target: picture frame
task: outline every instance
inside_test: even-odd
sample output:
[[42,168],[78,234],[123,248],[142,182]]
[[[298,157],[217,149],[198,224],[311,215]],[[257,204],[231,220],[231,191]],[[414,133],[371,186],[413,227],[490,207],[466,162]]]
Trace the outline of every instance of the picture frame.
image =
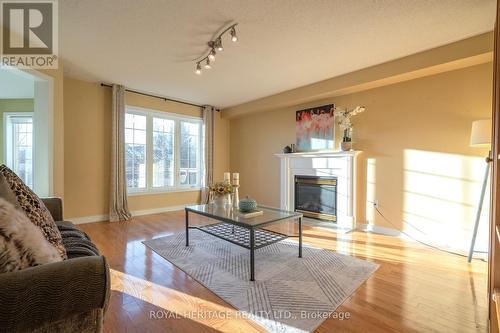
[[334,149],[335,128],[334,116],[335,104],[328,104],[320,106],[296,111],[296,141],[297,151],[301,152],[327,150],[331,150]]

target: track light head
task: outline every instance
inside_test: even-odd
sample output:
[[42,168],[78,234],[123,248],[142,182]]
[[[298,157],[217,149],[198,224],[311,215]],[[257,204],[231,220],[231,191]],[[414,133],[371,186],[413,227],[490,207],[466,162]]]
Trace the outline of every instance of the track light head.
[[223,51],[222,40],[219,38],[218,38],[215,43],[216,43],[216,47],[217,51]]
[[197,75],[201,75],[202,73],[201,66],[199,62],[198,61],[195,72]]
[[206,63],[204,67],[207,69],[211,69],[210,59],[208,57],[206,60]]
[[238,37],[237,37],[235,28],[233,27],[232,26],[230,33],[231,37],[231,41],[233,42],[237,42],[238,41]]
[[215,49],[212,48],[212,49],[209,55],[208,56],[208,57],[212,62],[215,61],[215,57],[216,53]]

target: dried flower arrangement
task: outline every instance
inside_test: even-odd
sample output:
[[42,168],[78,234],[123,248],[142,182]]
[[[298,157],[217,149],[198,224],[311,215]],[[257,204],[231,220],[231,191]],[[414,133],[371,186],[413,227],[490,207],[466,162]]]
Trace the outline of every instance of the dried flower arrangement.
[[233,193],[233,186],[228,182],[217,182],[210,185],[209,186],[209,190],[214,194],[222,195],[226,194],[230,194]]

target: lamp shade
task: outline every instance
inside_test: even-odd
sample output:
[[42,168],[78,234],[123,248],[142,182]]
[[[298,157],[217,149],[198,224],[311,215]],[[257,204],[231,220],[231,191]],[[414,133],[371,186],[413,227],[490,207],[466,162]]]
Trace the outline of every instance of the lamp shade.
[[491,119],[485,119],[481,120],[472,121],[472,125],[470,141],[470,146],[477,147],[484,147],[486,148],[490,146],[491,142]]

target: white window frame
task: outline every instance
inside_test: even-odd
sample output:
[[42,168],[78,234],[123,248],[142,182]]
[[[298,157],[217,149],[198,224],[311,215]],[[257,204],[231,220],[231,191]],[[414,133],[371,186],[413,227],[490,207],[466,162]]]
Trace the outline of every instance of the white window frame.
[[15,171],[14,150],[13,144],[15,140],[12,130],[11,122],[10,118],[17,117],[31,117],[32,131],[32,186],[30,187],[34,187],[35,181],[35,140],[34,112],[4,112],[3,115],[3,155],[3,159],[6,165],[11,168]]
[[[176,192],[180,192],[197,191],[201,190],[201,179],[203,172],[203,163],[204,139],[203,122],[201,118],[138,107],[134,106],[126,105],[126,113],[143,116],[146,116],[146,188],[126,188],[130,196]],[[153,118],[160,118],[168,120],[172,120],[175,122],[174,129],[174,186],[153,187]],[[199,162],[198,169],[198,183],[195,185],[180,185],[180,144],[181,122],[188,122],[195,123],[200,125],[199,140],[199,148],[197,158]]]

